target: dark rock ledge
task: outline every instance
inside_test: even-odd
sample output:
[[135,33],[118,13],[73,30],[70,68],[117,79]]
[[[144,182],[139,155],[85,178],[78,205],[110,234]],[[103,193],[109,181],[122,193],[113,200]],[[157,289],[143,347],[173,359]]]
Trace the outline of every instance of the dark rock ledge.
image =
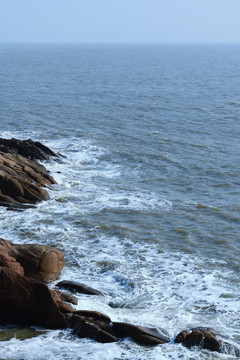
[[[39,326],[50,329],[64,329],[71,328],[74,334],[81,338],[89,338],[104,343],[115,342],[128,337],[139,344],[151,346],[165,344],[170,342],[167,332],[154,328],[139,326],[123,322],[112,322],[108,316],[94,311],[75,311],[69,303],[77,304],[77,298],[69,293],[60,291],[60,289],[92,295],[102,296],[101,292],[76,282],[64,281],[57,284],[58,290],[50,290],[45,283],[58,278],[64,265],[64,254],[59,250],[47,246],[34,244],[15,245],[0,238],[0,325],[12,324],[23,326]],[[0,139],[0,205],[8,206],[12,208],[20,207],[26,203],[32,204],[47,198],[47,191],[41,188],[55,183],[44,167],[36,162],[36,159],[46,160],[50,156],[58,156],[42,144],[30,141],[22,141],[14,139],[8,140]],[[178,334],[174,340],[175,344],[180,343],[187,347],[197,346],[217,352],[230,354],[239,358],[240,352],[238,348],[226,341],[212,329],[199,327],[194,329],[185,330]]]
[[48,160],[51,156],[57,157],[59,156],[45,146],[38,142],[33,142],[32,140],[4,139],[0,138],[0,206],[6,206],[11,209],[29,207],[38,202],[49,198],[46,187],[56,183],[54,179],[50,176],[44,166],[38,163],[37,160]]

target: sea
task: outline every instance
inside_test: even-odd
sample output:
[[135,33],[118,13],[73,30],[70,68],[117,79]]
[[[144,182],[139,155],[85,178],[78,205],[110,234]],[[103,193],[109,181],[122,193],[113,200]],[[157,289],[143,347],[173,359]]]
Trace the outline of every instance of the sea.
[[95,310],[109,315],[113,321],[125,321],[136,325],[153,326],[166,331],[171,339],[168,344],[151,347],[139,345],[127,338],[117,343],[105,344],[75,337],[70,330],[52,330],[33,327],[29,329],[11,325],[0,328],[0,359],[9,360],[56,360],[145,360],[186,359],[225,360],[236,359],[232,354],[221,354],[197,348],[188,349],[174,342],[174,337],[182,330],[200,326],[212,327],[234,345],[240,347],[240,283],[239,279],[240,231],[240,45],[208,44],[145,44],[101,44],[95,45],[81,44],[1,44],[0,49],[0,137],[9,138],[30,139],[41,142],[63,157],[42,163],[58,183],[49,189],[50,199],[22,212],[10,211],[0,207],[1,237],[18,244],[37,243],[59,248],[65,255],[65,266],[58,280],[50,284],[52,289],[59,280],[75,280],[101,291],[104,296],[77,295],[79,301],[76,309]]

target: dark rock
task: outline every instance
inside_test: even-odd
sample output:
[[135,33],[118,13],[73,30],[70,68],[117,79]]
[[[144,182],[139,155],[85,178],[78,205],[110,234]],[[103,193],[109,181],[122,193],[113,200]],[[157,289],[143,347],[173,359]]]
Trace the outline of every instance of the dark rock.
[[221,353],[230,354],[236,356],[240,356],[240,352],[238,348],[231,344],[223,340],[222,340],[221,336],[216,333],[216,331],[210,328],[199,327],[188,331],[184,330],[177,335],[175,339],[175,343],[181,343],[187,347],[196,346],[200,346],[211,351],[215,351]]
[[93,322],[89,321],[94,317],[90,316],[90,319],[79,315],[75,312],[72,316],[70,326],[73,329],[73,333],[77,335],[78,337],[83,338],[87,337],[88,338],[95,340],[99,342],[104,343],[116,342],[118,339],[113,335],[109,332],[104,330],[99,326],[97,325],[95,321]]
[[69,313],[73,312],[73,308],[69,305],[60,299],[59,295],[55,291],[49,290],[46,285],[35,280],[30,279],[22,275],[21,271],[16,271],[12,267],[7,265],[4,258],[0,263],[0,318],[2,322],[13,323],[22,325],[33,325],[42,326],[48,328],[66,328],[69,321]]
[[51,157],[54,156],[58,156],[53,151],[39,142],[35,142],[30,139],[28,140],[21,140],[13,138],[11,139],[6,139],[0,138],[0,150],[4,152],[8,152],[9,148],[14,150],[19,154],[23,156],[32,160],[34,159],[43,160],[47,160]]
[[234,345],[221,340],[219,342],[219,352],[224,354],[228,354],[235,357],[239,359],[240,357],[240,352],[239,348],[238,348]]
[[198,330],[195,330],[191,332],[187,337],[185,341],[187,341],[187,345],[189,346],[193,346],[200,345],[200,344],[204,337],[204,333]]
[[78,310],[73,313],[82,316],[89,319],[89,321],[101,321],[105,323],[106,324],[110,324],[111,322],[111,321],[110,317],[106,315],[96,311],[82,310]]
[[181,332],[176,336],[175,341],[175,343],[186,343],[186,339],[187,337],[190,333],[190,331],[185,330]]
[[120,322],[113,322],[113,327],[114,327],[121,331],[125,334],[125,338],[127,335],[137,342],[141,344],[148,345],[154,345],[163,344],[169,342],[170,339],[166,336],[161,333],[157,328],[150,328],[139,326],[133,325],[128,323]]
[[97,290],[80,283],[73,281],[69,281],[65,280],[56,284],[57,287],[65,289],[75,293],[75,292],[80,293],[91,295],[104,295],[99,291]]
[[56,279],[59,276],[64,265],[64,254],[59,250],[45,245],[29,244],[17,245],[19,244],[12,244],[12,243],[2,239],[0,239],[0,252],[1,252],[16,259],[16,261],[20,263],[24,270],[25,275],[32,278],[36,280],[45,282]]
[[48,174],[44,166],[36,162],[36,160],[48,160],[50,156],[57,156],[56,154],[42,144],[33,142],[32,140],[23,140],[11,139],[9,140],[0,138],[0,206],[8,206],[12,209],[20,207],[24,204],[34,204],[38,202],[49,198],[48,191],[43,187],[50,186],[56,183],[54,179]]
[[209,332],[205,332],[204,335],[203,348],[210,349],[208,350],[220,352],[220,343],[216,336]]
[[57,291],[56,291],[60,297],[61,299],[74,305],[77,305],[78,304],[78,300],[77,297],[76,297],[71,294],[65,292]]

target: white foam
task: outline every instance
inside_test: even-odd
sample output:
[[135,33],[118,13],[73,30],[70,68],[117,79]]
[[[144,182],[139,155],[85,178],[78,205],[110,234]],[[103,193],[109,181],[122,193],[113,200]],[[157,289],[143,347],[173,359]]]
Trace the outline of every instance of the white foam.
[[[198,326],[210,326],[232,337],[240,338],[238,312],[239,314],[239,283],[235,273],[230,271],[225,261],[207,259],[194,255],[162,252],[161,243],[157,241],[139,241],[132,229],[127,229],[128,236],[114,234],[108,224],[95,221],[88,223],[88,215],[93,217],[101,211],[135,211],[160,213],[172,210],[173,205],[171,201],[159,196],[154,192],[124,187],[124,175],[131,170],[108,159],[108,152],[92,141],[85,139],[73,139],[70,145],[67,140],[56,140],[44,142],[56,152],[65,150],[66,159],[44,163],[58,182],[50,192],[51,200],[37,204],[37,209],[30,209],[17,213],[0,208],[1,237],[17,243],[40,243],[58,247],[64,251],[66,258],[66,264],[60,279],[69,279],[82,282],[103,292],[105,297],[91,297],[84,295],[78,295],[79,303],[77,308],[102,311],[108,314],[113,320],[124,321],[145,325],[149,325],[166,328],[171,338],[183,329]],[[44,359],[48,358],[67,359],[128,359],[132,358],[143,359],[175,359],[180,358],[225,359],[221,354],[211,354],[207,351],[189,350],[179,345],[166,345],[155,348],[144,348],[127,341],[116,344],[104,345],[72,337],[67,331],[51,331],[34,339],[20,341],[14,338],[8,342],[1,342],[1,357],[5,359]],[[118,181],[121,186],[115,186],[113,181]]]

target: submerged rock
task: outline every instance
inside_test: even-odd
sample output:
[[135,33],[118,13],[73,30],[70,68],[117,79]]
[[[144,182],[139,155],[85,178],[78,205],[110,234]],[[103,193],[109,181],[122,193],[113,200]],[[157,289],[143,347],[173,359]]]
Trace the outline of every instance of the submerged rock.
[[61,288],[66,289],[75,293],[79,293],[91,295],[103,295],[100,291],[92,288],[81,283],[73,281],[69,281],[65,280],[56,284],[57,287]]
[[212,329],[210,328],[198,327],[200,328],[196,328],[189,330],[185,330],[181,332],[177,335],[175,339],[175,343],[181,343],[188,347],[195,346],[199,346],[205,349],[218,352],[232,355],[240,358],[240,350],[234,345],[226,341]]

